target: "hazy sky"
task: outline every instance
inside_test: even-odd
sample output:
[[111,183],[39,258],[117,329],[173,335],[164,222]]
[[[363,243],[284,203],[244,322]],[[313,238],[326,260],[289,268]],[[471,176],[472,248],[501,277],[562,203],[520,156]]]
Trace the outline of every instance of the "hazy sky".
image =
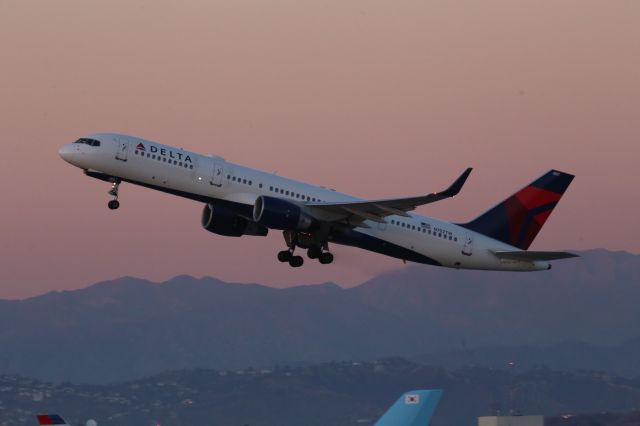
[[84,176],[57,156],[58,147],[94,130],[121,132],[224,157],[232,161],[366,197],[415,195],[442,189],[468,165],[476,168],[459,197],[420,208],[418,212],[453,221],[469,220],[552,167],[578,176],[531,248],[538,249],[579,249],[599,247],[640,252],[640,199],[638,163],[640,151],[640,1],[450,1],[303,0],[165,1],[0,1],[0,113],[1,147],[0,298],[19,298],[51,290],[76,288],[105,279],[129,274],[161,281],[176,274],[209,275],[232,281],[254,281],[278,286],[329,281],[352,286],[378,272],[402,266],[402,262],[350,248],[335,248],[336,263],[324,267],[312,261],[295,270],[274,259],[284,242],[278,231],[267,237],[226,238],[208,233],[199,227],[201,204],[125,184],[121,185],[121,210],[106,210],[108,184]]

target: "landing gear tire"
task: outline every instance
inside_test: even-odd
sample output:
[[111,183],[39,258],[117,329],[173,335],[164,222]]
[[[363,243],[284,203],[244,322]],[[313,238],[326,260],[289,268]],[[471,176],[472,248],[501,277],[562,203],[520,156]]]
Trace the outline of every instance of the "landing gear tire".
[[322,253],[320,249],[312,247],[308,249],[307,254],[308,258],[313,259],[318,259],[321,255]]
[[286,250],[278,252],[278,253],[277,257],[280,262],[290,262],[293,256],[291,252],[292,251]]
[[114,197],[113,199],[108,202],[108,207],[110,210],[114,210],[119,208],[120,204],[118,200],[118,196],[119,186],[121,182],[119,179],[113,182],[112,181],[112,186],[108,193],[110,195]]
[[295,268],[298,267],[302,266],[304,262],[304,260],[302,256],[292,256],[289,261],[290,266]]
[[333,255],[329,252],[322,252],[319,258],[320,263],[323,264],[328,264],[332,263],[334,259]]

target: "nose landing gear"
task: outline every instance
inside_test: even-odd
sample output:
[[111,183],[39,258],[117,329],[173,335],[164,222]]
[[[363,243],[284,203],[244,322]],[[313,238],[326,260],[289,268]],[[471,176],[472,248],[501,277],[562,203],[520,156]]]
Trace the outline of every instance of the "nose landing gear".
[[108,207],[110,210],[114,210],[119,208],[120,204],[118,200],[118,194],[119,186],[121,182],[122,181],[118,180],[112,183],[112,186],[108,193],[110,195],[114,197],[113,199],[108,202]]

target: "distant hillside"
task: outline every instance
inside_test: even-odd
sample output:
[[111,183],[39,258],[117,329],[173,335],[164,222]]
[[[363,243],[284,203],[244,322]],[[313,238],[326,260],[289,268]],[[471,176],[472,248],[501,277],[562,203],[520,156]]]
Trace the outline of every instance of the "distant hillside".
[[[498,410],[504,413],[541,414],[552,416],[590,412],[630,411],[640,405],[640,382],[591,372],[561,373],[546,369],[536,369],[518,374],[495,370],[474,368],[451,371],[414,364],[401,359],[388,359],[375,362],[353,362],[331,363],[295,368],[280,367],[272,371],[246,370],[237,371],[191,370],[177,371],[126,383],[106,386],[54,385],[13,376],[0,376],[0,426],[8,418],[13,425],[31,425],[37,412],[57,411],[64,414],[71,424],[82,424],[89,418],[97,419],[99,425],[118,426],[168,424],[175,426],[211,425],[222,426],[250,425],[255,426],[343,426],[370,425],[405,391],[418,388],[441,388],[445,392],[432,422],[433,426],[467,426],[476,424],[476,416],[493,414]],[[576,426],[605,426],[609,423],[567,423]]]
[[536,346],[532,345],[508,346],[498,345],[437,353],[425,354],[411,357],[415,361],[429,365],[436,365],[448,368],[459,368],[467,366],[477,366],[493,368],[515,368],[520,371],[535,367],[544,366],[562,371],[573,371],[583,369],[605,371],[624,376],[632,377],[640,375],[640,337],[616,345],[608,346],[601,346],[569,341],[551,345]]
[[261,367],[285,363],[376,357],[394,353],[416,352],[419,348],[412,339],[406,319],[390,319],[386,313],[350,298],[346,291],[332,284],[301,287],[279,290],[257,285],[228,284],[211,278],[196,279],[182,275],[160,285],[137,279],[127,278],[98,284],[84,290],[49,294],[24,301],[6,303],[0,309],[0,323],[12,326],[0,328],[0,366],[4,372],[17,373],[55,381],[100,382],[129,379],[177,368],[207,367],[212,368],[240,368],[250,365]]
[[[55,292],[22,301],[0,301],[0,372],[16,373],[48,380],[102,383],[130,379],[178,368],[215,368],[268,367],[280,363],[311,363],[339,359],[372,359],[392,355],[411,356],[448,353],[469,354],[478,348],[554,345],[564,341],[582,341],[589,345],[617,344],[640,336],[640,256],[598,250],[583,253],[581,259],[558,262],[552,271],[529,273],[501,273],[451,270],[421,266],[411,266],[380,276],[351,290],[328,284],[276,289],[254,284],[229,284],[212,278],[198,279],[182,275],[159,285],[135,278],[123,278],[76,291]],[[618,359],[607,355],[598,366],[617,366]],[[629,343],[626,349],[640,359],[640,344]],[[640,368],[632,362],[622,373],[640,375]],[[457,365],[480,365],[471,356]]]
[[571,415],[557,416],[545,419],[545,426],[636,426],[640,425],[640,411],[632,411],[634,412],[620,413],[606,413],[587,414]]
[[[437,338],[441,345],[459,349],[466,345],[474,347],[492,345],[550,344],[568,340],[599,344],[614,344],[640,336],[640,311],[637,307],[640,300],[640,256],[627,253],[593,250],[580,253],[581,258],[555,262],[552,270],[539,273],[521,273],[458,271],[440,268],[410,267],[379,276],[352,290],[363,302],[400,317],[420,322],[428,339]],[[443,333],[430,334],[437,330]]]

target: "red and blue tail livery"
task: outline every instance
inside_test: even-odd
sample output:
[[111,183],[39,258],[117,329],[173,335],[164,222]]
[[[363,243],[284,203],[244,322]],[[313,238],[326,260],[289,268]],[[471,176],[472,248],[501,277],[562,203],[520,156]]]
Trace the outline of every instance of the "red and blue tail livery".
[[527,250],[572,181],[575,176],[556,170],[552,170],[547,173],[474,220],[461,226],[524,250]]
[[68,426],[68,424],[63,418],[58,415],[54,414],[45,414],[43,415],[38,415],[37,418],[40,426],[41,425],[66,425]]

